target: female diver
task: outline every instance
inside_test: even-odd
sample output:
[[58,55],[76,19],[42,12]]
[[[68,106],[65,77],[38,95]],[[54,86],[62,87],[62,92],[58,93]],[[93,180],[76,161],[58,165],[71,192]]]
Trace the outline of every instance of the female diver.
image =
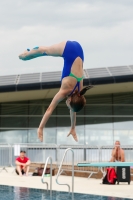
[[78,42],[74,41],[63,41],[63,42],[48,47],[42,46],[33,48],[32,50],[28,49],[21,54],[19,56],[20,59],[25,60],[29,60],[37,57],[44,56],[48,56],[63,57],[64,61],[64,65],[62,73],[61,82],[61,87],[57,94],[54,97],[51,103],[45,113],[39,126],[38,131],[38,136],[41,141],[43,141],[43,129],[45,126],[54,109],[55,109],[59,102],[63,100],[65,98],[67,98],[66,103],[67,106],[70,110],[71,127],[70,131],[67,136],[72,135],[75,141],[79,141],[78,140],[75,129],[76,121],[76,112],[78,112],[85,106],[86,102],[85,97],[83,96],[87,90],[91,88],[93,86],[88,86],[83,89],[83,67],[84,55],[83,50],[81,46]]

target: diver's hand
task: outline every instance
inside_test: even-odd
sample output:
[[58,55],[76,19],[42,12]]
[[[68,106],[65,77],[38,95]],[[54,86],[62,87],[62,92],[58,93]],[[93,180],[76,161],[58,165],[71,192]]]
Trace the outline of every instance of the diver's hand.
[[37,135],[38,133],[38,137],[42,143],[43,141],[43,129],[42,128],[38,128]]
[[72,135],[75,141],[78,142],[77,134],[76,133],[75,129],[71,129],[68,135],[67,134],[67,138],[68,136]]

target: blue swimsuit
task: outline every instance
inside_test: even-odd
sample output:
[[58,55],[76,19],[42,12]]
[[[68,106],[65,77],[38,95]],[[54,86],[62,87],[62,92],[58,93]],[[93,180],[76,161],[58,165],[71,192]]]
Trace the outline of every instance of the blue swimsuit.
[[[82,79],[83,78],[78,78],[73,74],[71,72],[71,68],[73,63],[77,57],[80,57],[84,62],[84,55],[83,50],[81,46],[78,42],[74,41],[68,41],[67,40],[66,45],[64,49],[64,53],[63,51],[62,57],[64,58],[64,65],[62,73],[61,82],[63,78],[69,76],[75,77],[77,79],[77,83],[70,95],[72,95],[72,94],[78,86],[78,91],[80,91],[80,82]],[[81,80],[78,80],[79,79]]]
[[[80,77],[80,78],[75,76],[75,75],[71,73],[71,68],[73,63],[77,57],[80,57],[84,62],[84,55],[83,50],[81,46],[78,42],[74,41],[67,41],[63,52],[62,56],[64,59],[64,65],[62,73],[61,82],[63,78],[66,77],[70,76],[73,77],[77,80],[77,84],[75,86],[73,90],[69,96],[72,95],[76,88],[78,87],[78,91],[80,91],[80,82],[83,78],[84,77]],[[41,56],[48,55],[44,52],[43,54],[38,55],[38,53],[33,55],[28,56],[24,59],[22,60],[28,60]],[[40,47],[35,47],[32,49],[37,49]],[[27,51],[30,51],[30,49],[27,49]]]

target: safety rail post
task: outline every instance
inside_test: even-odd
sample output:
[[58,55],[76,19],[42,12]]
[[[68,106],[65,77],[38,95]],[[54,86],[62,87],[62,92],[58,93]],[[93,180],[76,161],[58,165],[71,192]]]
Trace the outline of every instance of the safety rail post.
[[72,148],[69,148],[65,150],[61,163],[59,167],[59,168],[58,172],[56,176],[56,183],[59,185],[64,185],[68,186],[68,191],[70,194],[70,185],[66,184],[62,184],[58,182],[58,178],[61,173],[60,173],[62,166],[64,160],[67,152],[71,150],[72,154],[72,195],[74,192],[74,152]]
[[84,149],[84,161],[86,161],[86,149]]
[[8,172],[6,168],[9,167],[10,167],[10,146],[7,142],[6,144],[0,144],[0,171],[1,173],[4,169],[7,173]]
[[8,144],[10,150],[9,153],[9,166],[12,167],[13,167],[12,162],[12,145],[10,144]]
[[[58,153],[58,167],[59,165],[59,161],[61,157],[61,160],[63,155],[62,152],[63,149],[72,148],[74,152],[74,157],[75,157],[74,159],[75,163],[84,162],[86,160],[88,162],[97,162],[95,161],[99,162],[99,147],[97,146],[81,145],[67,145],[63,144],[59,146],[60,153]],[[85,169],[87,168],[75,167],[77,168],[73,170],[76,172],[84,172],[89,173],[88,178],[90,178],[93,174],[97,174],[99,172],[100,168],[99,169],[98,167],[96,171],[95,168],[91,168],[88,172],[88,170]],[[62,172],[61,170],[60,175],[63,171],[67,170],[65,171],[71,171],[71,169],[69,169],[70,165],[66,163],[65,164],[65,169],[63,165],[62,167]]]
[[14,152],[14,147],[15,145],[19,145],[20,146],[20,150],[22,150],[26,151],[27,158],[28,157],[29,157],[32,163],[38,163],[43,164],[46,160],[48,156],[51,156],[52,158],[52,162],[55,162],[56,165],[56,157],[57,145],[55,144],[36,143],[15,143],[13,144],[12,145],[12,165],[14,166],[15,157]]
[[42,183],[47,185],[47,191],[48,189],[48,184],[45,180],[44,182],[44,177],[46,170],[47,165],[49,160],[50,160],[50,194],[52,191],[52,158],[50,157],[48,157],[45,164],[43,172],[41,179]]

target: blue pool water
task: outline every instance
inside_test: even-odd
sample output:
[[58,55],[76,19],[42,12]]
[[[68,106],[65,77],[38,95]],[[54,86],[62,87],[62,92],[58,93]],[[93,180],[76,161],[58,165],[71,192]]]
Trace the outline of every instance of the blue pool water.
[[128,200],[127,198],[125,199],[126,198],[108,197],[104,196],[92,195],[84,194],[74,193],[74,195],[72,198],[72,194],[67,194],[69,193],[65,192],[52,191],[52,196],[50,196],[50,192],[45,190],[38,189],[34,189],[21,187],[16,187],[6,186],[0,185],[0,200]]

